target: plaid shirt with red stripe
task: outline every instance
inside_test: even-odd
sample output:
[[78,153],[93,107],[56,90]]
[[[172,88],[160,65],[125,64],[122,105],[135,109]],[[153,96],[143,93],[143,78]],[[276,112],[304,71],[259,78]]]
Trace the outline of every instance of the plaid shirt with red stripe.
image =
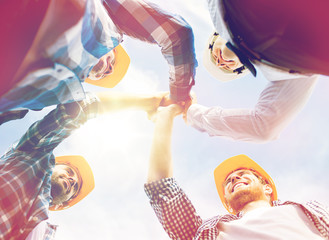
[[[220,222],[228,222],[242,218],[242,214],[235,215],[229,214],[216,216],[210,219],[204,220],[198,215],[194,207],[189,199],[182,189],[178,185],[175,179],[171,178],[166,178],[155,182],[145,184],[145,190],[147,195],[150,199],[150,203],[163,227],[171,239],[178,240],[216,240],[219,233],[217,225]],[[299,206],[318,230],[321,236],[325,239],[329,239],[329,211],[315,200],[306,204],[301,204],[293,202],[287,202],[281,203],[275,201],[274,206],[286,205],[290,204]]]
[[[182,17],[165,12],[157,6],[140,0],[88,0],[85,13],[79,24],[62,34],[56,42],[47,48],[46,55],[53,62],[53,66],[30,72],[20,83],[19,85],[0,97],[0,113],[18,109],[27,109],[38,110],[48,106],[82,100],[85,96],[81,83],[85,80],[91,69],[101,57],[122,42],[122,35],[124,35],[157,45],[161,48],[162,53],[169,66],[169,78],[170,98],[176,101],[187,100],[191,89],[194,84],[195,69],[197,65],[194,47],[194,38],[192,28]],[[0,123],[17,118],[20,118],[21,114],[15,115],[0,117]]]
[[103,3],[112,20],[122,33],[131,37],[147,42],[159,45],[164,56],[169,66],[169,76],[170,92],[172,100],[181,101],[187,99],[191,88],[194,84],[195,69],[197,65],[194,48],[194,39],[193,32],[190,26],[182,17],[166,12],[158,7],[157,5],[140,0],[103,0]]
[[[0,239],[9,240],[24,240],[37,224],[44,220],[48,219],[48,210],[51,199],[50,192],[50,180],[55,161],[53,153],[54,148],[90,118],[96,117],[98,109],[98,101],[94,95],[87,94],[86,99],[82,101],[59,105],[41,120],[34,123],[17,143],[12,146],[0,159]],[[48,240],[53,238],[57,227],[49,224],[43,239]]]

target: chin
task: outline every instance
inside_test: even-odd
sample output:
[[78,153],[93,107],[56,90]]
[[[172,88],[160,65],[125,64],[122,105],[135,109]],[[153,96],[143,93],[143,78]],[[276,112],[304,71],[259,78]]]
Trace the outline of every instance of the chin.
[[233,193],[228,201],[232,208],[237,212],[241,211],[248,203],[262,199],[263,195],[264,194],[260,191],[252,190],[249,188],[245,188],[243,189],[238,189],[240,190],[234,193]]

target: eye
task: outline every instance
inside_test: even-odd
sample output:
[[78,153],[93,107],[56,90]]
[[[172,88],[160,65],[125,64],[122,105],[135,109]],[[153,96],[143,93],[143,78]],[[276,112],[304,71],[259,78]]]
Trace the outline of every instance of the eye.
[[73,176],[74,174],[73,170],[69,167],[67,167],[66,170],[70,176]]
[[78,192],[79,188],[79,186],[77,182],[74,186],[74,190],[75,194]]
[[229,179],[226,179],[225,184],[226,185],[231,182],[231,178],[227,178]]

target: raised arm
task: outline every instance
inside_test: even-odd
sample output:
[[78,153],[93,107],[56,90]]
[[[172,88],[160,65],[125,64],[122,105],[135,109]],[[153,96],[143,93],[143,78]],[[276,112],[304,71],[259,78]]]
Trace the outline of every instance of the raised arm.
[[99,92],[95,94],[100,100],[100,113],[106,113],[116,111],[129,110],[127,109],[136,110],[141,110],[145,111],[149,113],[155,112],[163,98],[167,94],[161,92],[153,94],[146,94],[124,93],[120,92],[116,93],[110,92]]
[[148,177],[147,181],[148,183],[159,180],[164,178],[168,178],[173,176],[172,162],[171,149],[171,138],[172,134],[173,122],[175,116],[182,111],[181,106],[174,104],[164,107],[160,107],[158,110],[155,121],[155,127],[152,144],[150,158]]
[[61,142],[70,135],[73,131],[81,126],[89,119],[93,118],[102,113],[131,109],[142,110],[150,113],[156,110],[162,99],[164,93],[150,94],[136,94],[122,93],[100,92],[95,94],[89,93],[86,94],[86,99],[81,101],[58,105],[56,109],[47,114],[43,119],[34,123],[19,141],[17,148],[22,151],[51,151]]
[[104,5],[113,21],[120,30],[125,34],[129,36],[140,40],[159,45],[162,53],[169,65],[169,73],[170,95],[171,99],[175,101],[184,101],[189,99],[189,93],[194,83],[194,79],[195,69],[197,65],[194,48],[194,39],[192,29],[184,19],[177,15],[173,15],[161,10],[158,6],[139,0],[105,0]]
[[150,199],[151,205],[164,229],[172,240],[189,239],[193,239],[202,221],[188,197],[173,178],[173,166],[171,152],[171,139],[174,116],[184,110],[179,106],[174,104],[166,107],[159,108],[156,117],[154,134],[151,149],[150,161],[147,182],[144,187],[147,195]]

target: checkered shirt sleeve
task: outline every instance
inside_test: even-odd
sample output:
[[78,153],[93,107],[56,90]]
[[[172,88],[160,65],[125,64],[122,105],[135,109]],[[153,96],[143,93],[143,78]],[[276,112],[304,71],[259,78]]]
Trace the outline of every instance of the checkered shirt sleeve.
[[51,151],[74,131],[78,128],[88,120],[97,116],[98,110],[98,98],[94,94],[88,93],[85,99],[81,101],[58,105],[57,108],[50,113],[41,120],[34,123],[29,129],[23,136],[20,140],[16,148],[21,151],[31,151],[32,149],[40,151],[41,150],[47,152]]
[[194,207],[190,201],[186,196],[182,190],[177,184],[174,179],[171,178],[161,179],[161,180],[157,182],[153,182],[145,185],[145,189],[146,193],[150,199],[151,206],[152,206],[160,222],[171,239],[193,239],[198,229],[202,222],[201,218],[197,214]]
[[150,183],[144,184],[145,191],[150,200],[151,205],[163,227],[171,239],[178,240],[216,240],[219,233],[218,222],[227,222],[239,219],[241,215],[236,216],[231,214],[219,215],[209,219],[203,220],[201,218],[197,213],[194,207],[189,199],[173,178],[166,178]]
[[104,0],[104,4],[111,18],[118,28],[125,34],[131,37],[139,39],[146,42],[158,44],[161,48],[162,53],[169,65],[169,79],[171,98],[178,101],[186,100],[194,83],[195,68],[197,67],[197,61],[195,56],[194,43],[194,38],[192,30],[190,26],[182,17],[165,12],[159,9],[156,5],[140,0]]
[[280,205],[296,205],[300,207],[308,218],[314,225],[317,229],[322,237],[325,239],[329,240],[329,208],[323,205],[316,201],[310,201],[304,204],[300,204],[295,202],[287,201],[277,204]]
[[11,111],[3,113],[0,113],[0,125],[1,125],[6,122],[13,120],[15,120],[23,118],[28,112],[28,110],[18,110],[14,111]]

